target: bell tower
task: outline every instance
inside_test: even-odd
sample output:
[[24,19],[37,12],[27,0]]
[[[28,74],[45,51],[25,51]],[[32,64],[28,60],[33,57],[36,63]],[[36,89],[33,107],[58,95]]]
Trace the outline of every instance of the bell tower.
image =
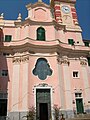
[[51,0],[51,6],[52,6],[54,10],[55,20],[60,23],[67,25],[78,25],[77,13],[76,12],[75,6],[76,0]]
[[63,39],[62,42],[67,43],[70,43],[68,42],[70,38],[71,39],[72,39],[73,46],[74,45],[83,45],[82,36],[81,32],[82,33],[81,27],[79,25],[77,15],[75,6],[76,2],[76,0],[51,0],[51,3],[50,3],[52,10],[53,8],[54,14],[53,12],[54,16],[54,20],[60,25],[64,25],[65,27],[64,33],[65,32],[64,36],[66,39],[67,40]]

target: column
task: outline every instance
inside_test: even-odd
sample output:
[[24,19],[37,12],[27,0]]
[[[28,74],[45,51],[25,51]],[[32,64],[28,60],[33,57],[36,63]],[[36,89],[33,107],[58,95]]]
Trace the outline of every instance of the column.
[[22,79],[23,77],[22,84],[22,109],[23,111],[27,111],[28,109],[28,93],[29,95],[28,88],[28,73],[29,75],[28,70],[28,66],[29,62],[28,64],[29,56],[24,56],[22,57],[23,67],[22,77],[23,75]]
[[61,61],[63,68],[63,76],[64,82],[64,86],[65,92],[64,90],[65,94],[64,92],[65,96],[66,108],[66,110],[69,118],[70,115],[70,118],[73,114],[73,110],[72,99],[72,94],[71,87],[70,76],[69,65],[69,61],[67,56],[63,56]]
[[58,61],[57,65],[58,69],[58,78],[59,82],[60,96],[60,100],[61,106],[61,110],[65,110],[65,97],[64,92],[65,94],[64,85],[63,77],[62,74],[63,76],[63,71],[61,63],[59,56],[58,55],[57,61]]
[[20,26],[18,26],[17,28],[16,26],[15,35],[15,40],[19,40],[20,38]]
[[86,109],[88,109],[90,103],[87,102],[90,101],[90,96],[89,98],[90,94],[90,90],[89,81],[87,67],[87,59],[85,58],[80,58],[80,62],[82,71],[82,75],[84,86],[84,90],[83,90],[85,94],[84,102],[85,104]]
[[12,78],[12,110],[10,111],[18,111],[19,99],[19,85],[20,71],[20,59],[21,58],[17,57],[13,59],[13,68],[12,75],[13,73]]
[[25,27],[25,38],[29,37],[29,33],[30,35],[29,30],[29,25],[28,23]]

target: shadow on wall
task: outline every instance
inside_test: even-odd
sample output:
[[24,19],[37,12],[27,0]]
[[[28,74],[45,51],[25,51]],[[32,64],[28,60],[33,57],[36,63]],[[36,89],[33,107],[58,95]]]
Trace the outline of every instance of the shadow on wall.
[[7,58],[7,54],[8,56],[7,52],[4,51],[7,51],[4,47],[3,41],[4,43],[4,36],[3,31],[0,27],[0,120],[6,120],[6,117],[4,116],[7,116],[7,100],[8,94],[7,89],[8,91],[8,85],[9,77],[8,73]]

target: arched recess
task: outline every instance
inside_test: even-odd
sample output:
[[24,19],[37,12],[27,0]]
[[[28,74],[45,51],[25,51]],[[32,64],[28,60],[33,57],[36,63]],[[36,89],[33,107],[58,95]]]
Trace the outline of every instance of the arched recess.
[[39,27],[37,30],[37,40],[41,41],[45,41],[45,29],[43,27]]

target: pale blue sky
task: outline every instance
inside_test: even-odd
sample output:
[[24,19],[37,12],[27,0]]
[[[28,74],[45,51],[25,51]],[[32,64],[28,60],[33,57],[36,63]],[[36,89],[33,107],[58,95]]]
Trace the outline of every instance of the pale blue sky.
[[[3,12],[6,20],[7,19],[16,19],[18,15],[19,12],[23,13],[22,14],[23,20],[26,16],[27,18],[27,11],[25,7],[25,5],[29,3],[34,3],[38,1],[36,0],[0,0],[0,13],[1,13]],[[90,40],[90,0],[77,0],[76,4],[76,8],[78,17],[79,23],[83,31],[82,33],[83,37],[83,39],[87,39]],[[49,1],[50,0],[43,0],[44,3],[45,1],[48,5]]]

